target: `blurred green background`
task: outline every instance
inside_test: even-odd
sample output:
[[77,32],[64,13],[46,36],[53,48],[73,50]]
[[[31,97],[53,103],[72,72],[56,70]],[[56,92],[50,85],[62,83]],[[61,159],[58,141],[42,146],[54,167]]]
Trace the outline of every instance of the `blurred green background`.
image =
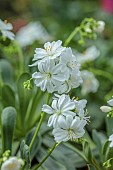
[[[88,47],[92,45],[96,45],[96,46],[100,51],[100,55],[95,61],[85,64],[82,69],[87,69],[90,67],[101,70],[105,70],[113,75],[113,14],[109,10],[107,11],[103,8],[102,1],[96,0],[32,0],[34,1],[28,0],[3,0],[5,1],[0,0],[0,14],[2,20],[6,19],[12,23],[14,27],[14,32],[18,31],[21,27],[25,25],[31,21],[40,21],[42,24],[53,38],[55,40],[61,39],[64,42],[69,35],[77,25],[79,25],[82,20],[86,17],[92,17],[97,20],[104,20],[106,24],[105,32],[94,41],[88,40],[85,46],[81,46],[76,43],[76,39],[73,39],[69,45],[74,48],[82,52]],[[81,98],[85,97],[88,101],[88,110],[91,116],[91,121],[92,123],[88,126],[90,131],[93,127],[97,129],[100,128],[105,129],[104,122],[105,115],[99,110],[100,106],[104,104],[112,95],[113,90],[113,86],[112,82],[104,77],[95,75],[99,81],[100,85],[97,93],[91,93],[86,96],[81,96],[80,91],[80,87],[78,90],[74,90],[73,93]],[[37,46],[37,44],[35,44],[29,55],[33,59],[34,50]],[[26,67],[27,68],[27,62]]]

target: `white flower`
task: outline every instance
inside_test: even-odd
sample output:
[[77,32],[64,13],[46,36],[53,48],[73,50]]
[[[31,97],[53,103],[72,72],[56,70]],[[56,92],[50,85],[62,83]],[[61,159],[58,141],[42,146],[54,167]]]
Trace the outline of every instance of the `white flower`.
[[105,22],[103,21],[99,21],[97,22],[98,26],[95,28],[94,29],[96,32],[101,33],[104,31],[105,26]]
[[81,71],[82,78],[83,80],[81,93],[84,95],[86,95],[86,94],[91,92],[95,93],[97,90],[99,86],[99,84],[98,80],[94,77],[93,73],[86,70],[82,70],[84,71]]
[[56,142],[63,142],[61,141],[65,142],[69,140],[74,140],[80,138],[84,135],[85,131],[84,129],[83,129],[87,122],[84,120],[80,120],[80,118],[76,116],[74,119],[70,114],[69,116],[63,117],[61,117],[63,118],[59,120],[59,127],[57,127],[53,130],[52,134],[53,132],[54,137]]
[[32,22],[23,27],[18,31],[16,35],[16,39],[19,43],[21,46],[22,47],[29,46],[27,45],[32,45],[35,40],[36,42],[36,40],[42,43],[44,43],[49,40],[51,39],[51,38],[46,30],[40,22],[39,21],[37,22]]
[[40,48],[36,48],[35,53],[33,60],[33,61],[37,61],[35,63],[30,66],[35,66],[39,63],[40,59],[42,61],[44,61],[48,59],[54,59],[60,56],[61,54],[65,49],[66,48],[61,46],[62,42],[63,41],[58,40],[58,41],[55,42],[54,40],[52,43],[48,42],[44,44],[44,49]]
[[80,64],[84,64],[86,62],[92,61],[96,59],[100,54],[100,51],[95,47],[97,46],[92,46],[88,48],[87,48],[85,52],[81,53],[77,52],[79,51],[73,50],[73,52],[77,58],[77,59]]
[[13,28],[11,23],[7,23],[3,22],[0,18],[0,31],[3,35],[3,37],[8,38],[11,40],[14,40],[14,36],[15,36],[11,31]]
[[3,163],[1,167],[1,170],[20,170],[21,167],[23,163],[22,159],[21,162],[18,158],[17,160],[17,157],[12,157],[10,158]]
[[85,99],[81,99],[83,100],[74,100],[75,102],[75,111],[80,118],[81,119],[87,120],[88,121],[90,117],[86,117],[87,114],[85,110],[84,110],[86,106],[87,102],[87,100]]
[[49,118],[48,122],[48,126],[52,126],[55,127],[57,126],[59,121],[63,119],[63,117],[69,115],[74,116],[77,114],[72,111],[75,107],[75,105],[74,101],[72,101],[68,95],[62,94],[64,95],[62,95],[58,98],[53,100],[52,105],[51,107],[45,104],[46,105],[43,105],[42,111],[43,111],[51,115]]
[[55,65],[55,64],[54,60],[48,60],[50,59],[46,60],[45,62],[39,64],[38,66],[39,72],[36,72],[32,74],[32,78],[36,80],[34,82],[38,88],[39,86],[43,92],[44,91],[47,89],[48,92],[51,93],[55,91],[55,86],[57,86],[62,82],[66,80],[66,77],[63,73],[62,75],[59,67],[59,65]]
[[100,107],[101,111],[106,113],[111,111],[112,110],[111,107],[107,106],[102,106]]
[[111,141],[110,146],[111,147],[113,147],[113,133],[109,138],[108,140]]
[[110,99],[110,100],[106,102],[111,106],[113,106],[113,99]]
[[76,61],[76,57],[72,54],[72,52],[71,48],[66,48],[66,50],[62,53],[60,57],[60,60],[59,64],[61,64],[61,70],[67,72],[69,72],[69,75],[71,71],[75,69],[80,67],[79,63]]
[[[64,83],[62,83],[59,87],[55,87],[58,89],[58,93],[60,94],[64,93],[68,93],[71,89],[76,88],[81,85],[79,84],[82,84],[83,82],[83,81],[81,77],[81,73],[78,68],[77,68],[73,70],[70,75],[69,79],[64,81]],[[68,78],[68,75],[67,76]]]

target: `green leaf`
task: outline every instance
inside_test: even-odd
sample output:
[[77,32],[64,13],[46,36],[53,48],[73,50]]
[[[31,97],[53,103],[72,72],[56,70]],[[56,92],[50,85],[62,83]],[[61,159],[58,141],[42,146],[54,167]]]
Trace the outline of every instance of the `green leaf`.
[[[33,159],[36,154],[39,150],[41,146],[41,137],[38,135],[36,138],[34,143],[32,147],[30,152],[30,156],[31,160]],[[30,145],[30,143],[32,139],[35,132],[36,128],[33,128],[28,134],[26,138],[26,144]]]
[[12,145],[14,130],[16,122],[16,112],[15,108],[12,107],[8,107],[4,109],[1,116],[2,126],[1,125],[2,131],[2,152],[4,152],[6,150],[12,150]]
[[108,142],[107,140],[103,146],[102,151],[102,153],[104,157],[104,162],[111,158],[112,156],[113,158],[113,148],[112,148],[109,146],[110,144],[109,140]]
[[4,82],[10,84],[12,81],[13,73],[13,69],[11,65],[7,60],[3,59],[1,59],[0,62],[0,73],[2,78]]
[[24,140],[21,142],[20,149],[22,159],[26,160],[25,161],[25,168],[24,166],[25,170],[30,170],[31,165],[30,156],[29,148],[27,144],[26,144]]
[[97,130],[93,130],[92,134],[93,140],[95,143],[97,147],[96,149],[98,153],[99,154],[101,159],[103,159],[103,155],[100,153],[102,153],[102,149],[103,145],[104,144],[106,140],[106,137],[103,133],[99,132],[95,131]]
[[2,100],[3,104],[5,107],[9,106],[13,106],[14,108],[15,104],[15,95],[13,91],[10,86],[7,85],[3,85],[2,90]]
[[88,160],[89,163],[92,163],[92,154],[89,143],[85,140],[83,142],[83,151],[85,155]]
[[[42,166],[45,170],[51,169],[51,167],[55,167],[53,169],[63,170],[64,169],[69,170],[67,169],[75,170],[77,168],[83,167],[87,164],[86,163],[80,155],[76,152],[76,148],[72,145],[68,143],[63,143],[61,144],[57,147],[46,161]],[[37,154],[36,157],[39,163],[45,156],[46,154],[47,156],[48,148],[52,148],[50,147],[52,146],[54,142],[53,137],[49,136],[49,134],[45,133],[47,134],[42,134],[44,135],[43,137],[42,144],[40,148],[40,150]]]
[[113,130],[113,118],[108,118],[107,116],[106,121],[107,134],[109,136],[112,134]]
[[17,83],[18,92],[19,100],[19,116],[18,114],[20,121],[21,125],[20,128],[23,129],[23,133],[26,128],[25,126],[26,126],[25,122],[24,121],[26,113],[30,100],[31,100],[32,90],[28,90],[24,88],[23,83],[27,80],[31,78],[29,74],[25,73],[23,73],[20,77]]

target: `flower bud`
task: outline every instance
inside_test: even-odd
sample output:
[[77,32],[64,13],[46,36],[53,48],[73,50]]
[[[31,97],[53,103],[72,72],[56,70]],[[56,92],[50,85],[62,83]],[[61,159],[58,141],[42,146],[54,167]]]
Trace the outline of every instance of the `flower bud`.
[[104,31],[105,26],[105,22],[103,21],[98,21],[97,23],[98,25],[95,29],[96,32],[100,33]]
[[111,111],[112,110],[111,107],[107,106],[102,106],[100,107],[101,111],[106,113]]

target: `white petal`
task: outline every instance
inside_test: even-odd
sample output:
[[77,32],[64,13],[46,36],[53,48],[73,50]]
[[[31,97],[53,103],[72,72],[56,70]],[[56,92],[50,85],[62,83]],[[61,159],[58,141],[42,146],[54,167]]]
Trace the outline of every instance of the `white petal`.
[[42,108],[42,112],[43,111],[49,114],[53,114],[54,113],[52,108],[48,105],[44,104]]
[[113,99],[112,99],[107,102],[110,106],[113,106]]

